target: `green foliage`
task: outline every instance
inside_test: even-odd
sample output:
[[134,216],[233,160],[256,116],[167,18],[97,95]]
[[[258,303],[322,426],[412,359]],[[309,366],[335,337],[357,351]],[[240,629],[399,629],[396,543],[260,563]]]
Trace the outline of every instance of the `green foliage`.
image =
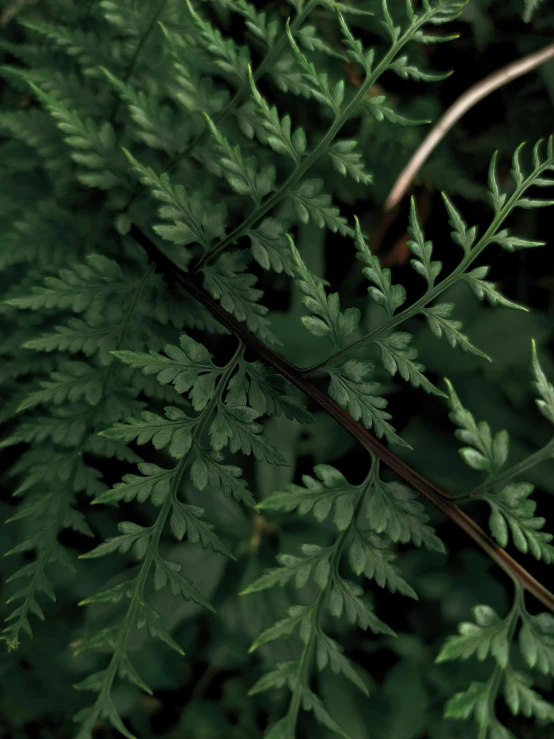
[[348,622],[381,634],[393,634],[392,630],[378,618],[363,595],[363,589],[358,583],[345,579],[338,568],[346,550],[351,567],[355,574],[375,579],[380,586],[414,597],[415,593],[405,581],[393,563],[394,555],[387,547],[387,540],[371,533],[372,520],[369,514],[364,526],[360,512],[372,495],[377,469],[376,464],[360,487],[350,485],[342,474],[332,466],[320,465],[314,469],[318,479],[304,476],[305,489],[291,484],[286,491],[273,493],[257,507],[263,510],[286,511],[297,509],[300,516],[312,511],[321,524],[333,511],[333,522],[339,534],[330,546],[303,544],[301,548],[302,556],[278,554],[279,568],[269,570],[243,591],[245,595],[277,586],[283,586],[293,581],[296,589],[304,589],[312,579],[320,592],[310,606],[294,606],[289,609],[288,616],[261,633],[251,646],[251,652],[265,644],[289,635],[297,630],[302,646],[298,660],[285,664],[278,664],[276,670],[261,678],[251,690],[255,692],[286,684],[292,693],[282,736],[295,736],[299,707],[313,711],[316,720],[340,734],[346,736],[317,701],[309,687],[312,660],[320,672],[329,666],[333,672],[341,673],[368,695],[367,686],[356,670],[342,654],[339,645],[324,632],[322,623],[326,613],[338,619],[344,616]]
[[[523,288],[488,273],[542,253],[540,209],[553,204],[554,143],[534,124],[532,151],[519,144],[529,124],[517,125],[517,112],[528,104],[517,97],[490,165],[486,195],[477,183],[494,148],[486,135],[445,140],[435,173],[422,169],[423,189],[443,189],[444,208],[427,217],[417,192],[406,211],[403,270],[378,249],[382,226],[376,219],[386,191],[421,137],[414,123],[438,118],[447,74],[433,70],[437,43],[454,39],[449,22],[481,48],[496,34],[481,0],[366,1],[290,0],[288,5],[225,0],[100,1],[48,0],[42,3],[10,3],[0,16],[3,90],[0,111],[0,274],[2,467],[4,564],[1,571],[5,656],[0,669],[2,726],[9,736],[168,736],[288,739],[310,735],[356,739],[441,739],[461,733],[481,739],[515,736],[529,717],[544,731],[554,714],[546,697],[554,679],[554,618],[525,604],[531,595],[553,611],[554,597],[500,548],[510,547],[551,565],[554,553],[546,519],[535,514],[540,495],[554,492],[546,466],[554,455],[552,363],[544,350],[552,327]],[[547,6],[516,1],[506,11],[533,24],[524,46],[554,29]],[[513,578],[516,598],[508,611],[504,588],[470,549],[476,543]],[[495,546],[458,505],[479,516],[484,501]],[[532,338],[531,373],[515,354]],[[501,695],[514,719],[501,724],[495,709]],[[473,537],[463,547],[448,530],[455,523]],[[456,434],[444,433],[444,399]],[[456,465],[453,438],[460,440],[463,464]],[[438,387],[441,374],[450,375],[446,394]],[[534,418],[529,385],[538,393]],[[543,103],[537,122],[550,120]]]
[[484,737],[514,736],[498,719],[495,712],[495,704],[501,689],[508,708],[515,717],[519,714],[537,719],[542,725],[554,722],[554,712],[550,703],[544,700],[532,687],[534,681],[531,675],[512,666],[512,645],[518,624],[522,624],[518,645],[523,659],[529,667],[536,667],[532,645],[530,658],[525,649],[526,639],[533,645],[532,627],[529,622],[548,623],[550,616],[546,614],[530,617],[524,605],[522,592],[517,590],[513,607],[505,619],[501,619],[492,608],[480,605],[474,608],[475,623],[467,622],[459,624],[459,636],[449,637],[438,656],[436,662],[457,659],[466,659],[474,655],[481,661],[492,658],[495,664],[487,682],[472,682],[468,689],[453,696],[446,706],[445,716],[458,719],[473,717],[479,726],[480,735]]
[[[513,479],[527,469],[552,456],[553,440],[549,441],[542,449],[520,464],[501,472],[508,459],[509,451],[509,435],[505,430],[498,432],[493,438],[489,425],[483,421],[477,424],[471,413],[464,408],[453,389],[449,383],[451,412],[450,417],[461,429],[456,432],[456,436],[468,445],[459,450],[461,456],[470,467],[486,474],[486,480],[468,496],[485,501],[490,507],[489,527],[493,536],[501,547],[508,545],[510,533],[515,546],[523,553],[530,552],[535,557],[549,563],[554,561],[554,548],[550,543],[554,535],[541,531],[546,522],[545,518],[535,516],[536,504],[530,497],[534,490],[534,485]],[[535,380],[534,384],[541,397],[536,403],[547,418],[554,423],[551,411],[552,397],[552,386],[547,380],[538,362],[535,345],[533,345],[532,369]]]

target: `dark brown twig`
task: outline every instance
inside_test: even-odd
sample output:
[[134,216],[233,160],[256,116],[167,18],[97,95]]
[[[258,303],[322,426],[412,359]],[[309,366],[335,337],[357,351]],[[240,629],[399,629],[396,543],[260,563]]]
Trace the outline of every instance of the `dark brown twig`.
[[397,456],[356,421],[336,402],[304,376],[302,371],[265,344],[225,310],[207,293],[171,262],[137,226],[133,225],[130,234],[145,250],[158,269],[169,281],[181,286],[239,340],[328,413],[365,448],[374,454],[395,473],[432,503],[476,542],[497,565],[516,583],[530,593],[554,613],[554,596],[503,549],[496,544],[471,518],[456,505],[453,498],[434,485]]

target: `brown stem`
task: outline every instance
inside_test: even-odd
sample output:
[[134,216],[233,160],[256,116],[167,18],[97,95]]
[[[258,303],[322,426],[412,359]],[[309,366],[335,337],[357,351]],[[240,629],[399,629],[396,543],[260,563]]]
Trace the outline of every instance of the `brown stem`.
[[554,613],[554,596],[504,550],[497,545],[471,518],[456,505],[453,497],[445,493],[399,458],[356,421],[336,402],[304,376],[302,371],[265,344],[225,310],[213,298],[173,264],[137,226],[133,225],[130,234],[145,250],[161,272],[171,281],[181,286],[238,339],[324,410],[358,441],[412,487],[418,491],[464,531],[504,570],[508,576],[535,597]]
[[385,203],[384,208],[385,213],[393,209],[401,200],[414,177],[438,144],[455,123],[474,105],[491,93],[515,79],[529,72],[554,57],[554,43],[523,58],[511,63],[490,75],[472,86],[458,98],[452,106],[447,110],[416,151],[397,179]]

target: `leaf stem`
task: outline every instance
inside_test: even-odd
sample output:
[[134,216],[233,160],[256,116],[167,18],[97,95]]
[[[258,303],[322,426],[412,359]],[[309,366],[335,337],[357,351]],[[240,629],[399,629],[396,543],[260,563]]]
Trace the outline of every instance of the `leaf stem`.
[[[502,676],[508,665],[503,667],[497,663],[489,680],[487,688],[487,719],[486,723],[480,726],[478,739],[486,739],[490,725],[490,716],[496,721],[494,706],[495,704]],[[514,593],[514,601],[511,609],[507,617],[508,625],[506,636],[506,640],[508,644],[508,650],[513,640],[518,621],[521,616],[523,605],[523,592],[521,587],[518,583],[514,583],[515,588]]]
[[[316,600],[312,605],[313,610],[312,619],[312,629],[309,641],[304,644],[300,660],[298,683],[293,693],[287,715],[289,724],[288,730],[295,730],[298,715],[301,703],[302,693],[305,688],[312,655],[315,645],[315,639],[319,626],[321,612],[329,596],[330,587],[326,587],[318,596]],[[360,490],[355,503],[351,523],[341,532],[332,548],[332,553],[329,561],[330,569],[330,582],[338,576],[338,568],[345,544],[362,506],[366,495],[378,470],[378,459],[372,454],[371,468],[365,480],[360,486]]]
[[508,483],[514,478],[520,475],[524,472],[542,462],[554,457],[554,437],[548,443],[538,450],[521,461],[511,466],[497,476],[480,484],[469,492],[456,496],[456,500],[465,500],[479,497],[491,487],[500,487]]

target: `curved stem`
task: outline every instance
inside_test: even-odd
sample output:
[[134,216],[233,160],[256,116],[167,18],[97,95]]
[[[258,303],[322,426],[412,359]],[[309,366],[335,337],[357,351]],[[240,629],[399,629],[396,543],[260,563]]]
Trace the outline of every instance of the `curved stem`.
[[459,119],[472,107],[494,91],[532,70],[554,57],[554,43],[541,50],[509,64],[470,87],[446,112],[430,132],[414,154],[397,179],[384,205],[384,212],[392,210],[403,198],[412,180],[441,140]]

